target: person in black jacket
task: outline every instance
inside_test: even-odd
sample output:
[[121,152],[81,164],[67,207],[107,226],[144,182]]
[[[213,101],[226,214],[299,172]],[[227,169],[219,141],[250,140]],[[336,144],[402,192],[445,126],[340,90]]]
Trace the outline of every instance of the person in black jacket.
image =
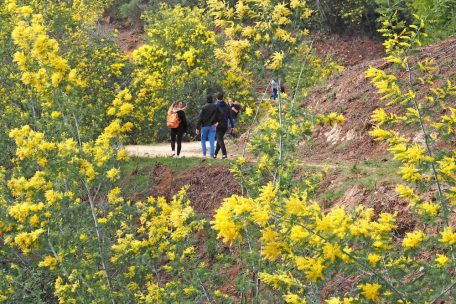
[[209,138],[210,148],[210,156],[214,157],[215,146],[216,128],[216,124],[218,121],[218,108],[213,102],[212,96],[209,93],[207,96],[207,103],[203,107],[198,118],[196,129],[196,135],[201,134],[201,143],[203,155],[205,158],[207,153],[206,142]]
[[216,136],[217,142],[214,157],[215,159],[220,149],[222,150],[222,159],[227,159],[227,153],[224,141],[224,136],[227,131],[229,127],[234,125],[230,107],[223,101],[224,93],[220,91],[217,95],[216,105],[219,111],[218,116],[218,123],[216,129]]
[[181,151],[181,146],[183,134],[187,132],[187,123],[186,116],[184,110],[183,103],[180,101],[172,104],[171,108],[168,110],[174,112],[178,114],[179,120],[179,124],[177,128],[171,128],[171,140],[172,156],[176,155],[175,154],[176,148],[176,141],[177,143],[177,156],[179,156]]

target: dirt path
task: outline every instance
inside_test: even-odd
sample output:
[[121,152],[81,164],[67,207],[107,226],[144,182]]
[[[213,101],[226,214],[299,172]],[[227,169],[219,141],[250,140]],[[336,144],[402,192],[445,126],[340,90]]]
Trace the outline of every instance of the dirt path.
[[[132,156],[141,157],[157,157],[170,156],[171,152],[170,143],[161,143],[163,144],[143,145],[129,145],[125,146],[127,151],[128,155]],[[195,141],[193,142],[183,142],[182,145],[181,156],[190,157],[197,157],[201,158],[203,157],[201,149],[201,145],[199,141]],[[300,166],[322,168],[327,167],[330,169],[338,168],[342,165],[337,162],[333,163],[330,161],[318,161],[306,160],[304,159],[300,161]],[[226,144],[227,144],[228,156],[230,158],[236,158],[243,154],[242,152],[235,148],[231,142],[227,141]],[[208,154],[209,156],[209,144],[207,144]]]
[[[171,153],[171,148],[169,143],[161,143],[163,144],[143,145],[129,145],[125,146],[127,151],[128,155],[132,156],[145,157],[151,157],[170,156],[172,152]],[[199,141],[195,141],[193,142],[183,142],[182,145],[181,156],[190,157],[203,157],[202,152],[201,145]],[[228,157],[233,158],[238,156],[227,142]],[[209,156],[209,144],[207,143],[208,154]]]

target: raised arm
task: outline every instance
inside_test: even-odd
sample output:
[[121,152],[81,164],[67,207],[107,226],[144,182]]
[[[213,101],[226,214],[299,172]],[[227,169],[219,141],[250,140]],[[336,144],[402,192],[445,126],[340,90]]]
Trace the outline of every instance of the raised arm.
[[168,114],[171,114],[173,110],[175,103],[173,102],[170,107],[168,111]]
[[234,121],[232,115],[231,109],[229,109],[228,114],[228,118],[231,124],[231,126],[234,126]]

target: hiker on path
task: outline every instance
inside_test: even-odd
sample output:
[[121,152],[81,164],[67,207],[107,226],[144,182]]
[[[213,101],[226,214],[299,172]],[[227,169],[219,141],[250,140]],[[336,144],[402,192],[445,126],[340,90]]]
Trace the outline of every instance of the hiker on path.
[[203,107],[198,118],[196,129],[196,135],[201,134],[201,143],[203,156],[206,157],[207,148],[206,143],[207,139],[209,139],[210,149],[210,157],[214,157],[215,148],[216,128],[216,124],[218,121],[218,109],[217,105],[213,103],[212,95],[208,94],[206,103]]
[[270,97],[271,99],[275,100],[278,96],[278,86],[277,82],[273,79],[272,78],[271,83],[272,93]]
[[217,95],[216,105],[219,111],[218,116],[218,123],[216,129],[216,138],[217,142],[215,151],[214,158],[217,158],[217,155],[220,149],[222,150],[222,159],[227,159],[227,153],[224,141],[224,136],[230,126],[233,126],[234,124],[232,117],[230,107],[223,101],[224,93],[220,91]]
[[231,113],[233,120],[233,125],[230,125],[231,129],[232,127],[232,132],[230,132],[230,134],[233,138],[234,136],[235,129],[236,127],[238,122],[239,116],[239,114],[242,108],[241,104],[240,104],[236,101],[233,102],[232,98],[229,98],[228,100],[231,111]]
[[167,125],[171,131],[171,140],[172,156],[175,156],[176,148],[176,141],[177,143],[177,156],[179,156],[181,151],[181,146],[183,134],[187,132],[187,123],[186,116],[184,110],[183,104],[180,100],[179,102],[174,102],[171,106],[168,111],[167,120]]

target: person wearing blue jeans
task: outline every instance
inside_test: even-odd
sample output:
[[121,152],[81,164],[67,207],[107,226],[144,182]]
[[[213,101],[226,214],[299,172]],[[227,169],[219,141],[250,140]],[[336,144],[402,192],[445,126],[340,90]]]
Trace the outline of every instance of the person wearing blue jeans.
[[209,139],[210,147],[210,156],[214,158],[215,148],[216,129],[216,125],[218,122],[219,115],[218,112],[218,108],[213,102],[212,95],[208,94],[206,103],[203,107],[198,118],[196,130],[196,134],[201,134],[201,144],[202,148],[203,156],[206,156],[207,151],[206,144],[207,139]]
[[201,127],[201,143],[203,156],[206,156],[207,151],[206,142],[209,138],[210,150],[210,156],[212,157],[214,156],[215,148],[216,128],[215,123],[214,125],[203,127]]

